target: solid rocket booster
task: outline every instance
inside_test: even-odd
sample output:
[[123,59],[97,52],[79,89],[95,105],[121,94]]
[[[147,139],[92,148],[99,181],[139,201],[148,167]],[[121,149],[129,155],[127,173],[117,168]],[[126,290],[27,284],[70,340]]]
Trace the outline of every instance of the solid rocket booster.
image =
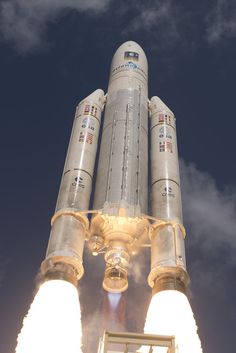
[[69,145],[63,173],[57,203],[55,213],[52,219],[52,227],[46,257],[41,266],[41,273],[45,279],[61,278],[70,281],[75,284],[82,276],[84,272],[82,259],[86,232],[88,228],[88,220],[86,215],[81,212],[88,210],[91,191],[92,189],[92,183],[101,119],[101,113],[103,109],[104,101],[104,92],[101,90],[97,90],[79,103],[76,112]]
[[173,112],[157,97],[152,97],[150,104],[150,134],[151,156],[151,198],[152,216],[160,220],[152,225],[150,237],[151,239],[151,271],[148,277],[148,283],[152,287],[154,292],[167,289],[175,289],[185,293],[188,280],[188,276],[186,270],[185,249],[184,244],[185,230],[183,226],[182,209],[178,156],[175,119]]
[[[59,193],[55,213],[51,220],[52,227],[46,257],[41,266],[41,272],[44,279],[62,278],[75,284],[83,276],[83,250],[86,239],[93,255],[104,254],[106,265],[103,286],[108,292],[122,292],[128,288],[128,273],[131,256],[137,253],[140,247],[150,239],[151,253],[151,270],[147,280],[154,292],[167,289],[175,289],[185,292],[188,281],[186,269],[184,244],[185,230],[183,226],[175,120],[174,114],[157,96],[148,101],[148,66],[145,53],[137,43],[129,41],[119,46],[112,60],[107,96],[100,88],[80,102],[77,108]],[[89,210],[90,195],[92,191],[94,167],[97,153],[101,117],[104,105],[106,105],[103,126],[94,194],[93,211]],[[148,172],[149,168],[151,172],[150,196],[152,213],[148,216]],[[149,167],[148,145],[149,138],[151,151]],[[91,221],[87,218],[87,213],[93,213]]]

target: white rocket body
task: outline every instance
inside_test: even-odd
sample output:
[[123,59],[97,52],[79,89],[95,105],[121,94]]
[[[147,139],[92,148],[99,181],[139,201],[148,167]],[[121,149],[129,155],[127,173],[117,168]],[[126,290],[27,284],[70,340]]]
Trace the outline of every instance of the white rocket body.
[[188,281],[188,276],[186,271],[185,248],[184,243],[185,231],[183,226],[180,182],[176,130],[175,118],[173,112],[157,97],[152,97],[150,104],[150,115],[151,177],[151,200],[152,216],[160,220],[160,223],[153,223],[150,239],[151,237],[151,270],[148,279],[149,285],[157,291],[165,289],[176,289],[185,292]]
[[78,105],[76,112],[69,145],[63,173],[56,207],[55,213],[52,219],[52,227],[46,257],[41,266],[41,272],[44,277],[49,278],[63,278],[75,283],[81,278],[84,272],[82,260],[86,231],[88,227],[88,221],[87,217],[79,212],[88,210],[92,187],[92,183],[101,119],[101,114],[104,104],[104,92],[101,90],[96,90]]
[[91,226],[91,242],[93,242],[94,236],[98,236],[101,241],[106,248],[105,258],[106,268],[103,286],[107,291],[123,291],[128,287],[127,272],[130,256],[135,250],[137,242],[147,233],[147,221],[141,215],[147,213],[148,195],[148,106],[147,83],[147,60],[145,54],[140,46],[133,42],[126,42],[117,49],[112,61],[108,89],[99,160],[96,181],[94,204],[93,208],[103,210],[93,218]]
[[[52,219],[52,229],[45,261],[41,265],[42,275],[49,278],[61,277],[74,283],[83,275],[82,257],[85,239],[89,240],[89,246],[93,254],[105,253],[104,257],[106,265],[103,287],[110,292],[121,292],[128,288],[128,272],[130,257],[139,250],[142,243],[147,241],[149,235],[151,246],[151,270],[148,280],[150,286],[160,290],[172,287],[184,291],[187,281],[184,247],[184,229],[182,225],[182,214],[177,145],[174,115],[158,97],[153,97],[149,103],[147,86],[148,74],[148,67],[145,53],[137,43],[129,41],[120,46],[113,57],[106,99],[102,90],[97,90],[80,103],[77,109],[73,130],[66,160],[55,214]],[[93,215],[90,224],[86,215],[89,211],[89,202],[92,189],[92,182],[101,118],[104,102],[106,106],[105,111],[94,194]],[[148,215],[148,173],[151,169],[151,216]],[[149,166],[148,144],[150,138],[151,166]],[[150,112],[150,124],[147,118]]]
[[96,183],[94,203],[94,209],[98,209],[103,208],[105,203],[119,210],[120,207],[125,207],[126,213],[132,216],[139,212],[147,213],[148,191],[148,106],[147,83],[147,59],[141,47],[135,43],[127,42],[120,47],[116,52],[112,61],[106,103],[105,113]]

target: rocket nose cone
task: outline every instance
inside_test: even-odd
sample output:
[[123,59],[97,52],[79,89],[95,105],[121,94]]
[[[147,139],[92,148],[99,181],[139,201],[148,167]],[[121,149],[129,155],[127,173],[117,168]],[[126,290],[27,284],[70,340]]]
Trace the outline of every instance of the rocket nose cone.
[[141,53],[146,57],[146,56],[142,48],[139,44],[134,41],[128,41],[126,42],[121,45],[120,46],[117,50],[116,52],[121,51],[119,50],[135,51]]
[[[126,53],[126,58],[129,59],[138,59],[139,56],[142,57],[146,62],[147,60],[147,59],[144,51],[141,46],[137,43],[133,41],[128,41],[119,46],[114,55],[113,59],[117,56],[122,53]],[[134,55],[132,57],[132,53],[134,53]],[[130,55],[127,54],[130,53]],[[139,54],[137,55],[135,55],[135,54]]]
[[156,112],[166,112],[166,113],[174,115],[174,114],[170,109],[159,97],[155,96],[151,98],[151,105],[153,109],[155,109]]
[[124,43],[116,50],[116,51],[113,57],[111,67],[111,74],[112,76],[119,71],[123,69],[128,70],[128,71],[135,70],[140,74],[144,76],[147,80],[148,69],[148,65],[147,60],[145,53],[139,44],[133,41],[128,41]]

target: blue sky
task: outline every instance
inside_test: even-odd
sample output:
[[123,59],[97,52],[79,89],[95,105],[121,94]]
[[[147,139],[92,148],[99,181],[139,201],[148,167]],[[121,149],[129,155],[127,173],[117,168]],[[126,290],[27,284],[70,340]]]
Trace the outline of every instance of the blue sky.
[[[36,274],[45,254],[50,228],[50,218],[53,213],[74,115],[76,104],[98,87],[107,90],[110,62],[116,48],[126,40],[136,40],[143,48],[149,61],[149,96],[158,95],[175,113],[177,120],[178,143],[181,165],[184,218],[188,234],[186,241],[188,269],[191,277],[191,301],[199,328],[204,351],[208,353],[230,352],[234,344],[234,330],[236,322],[236,308],[235,304],[236,286],[235,278],[236,222],[235,112],[236,6],[233,0],[189,1],[163,1],[55,0],[1,0],[0,5],[0,88],[1,94],[0,107],[2,127],[1,132],[1,237],[0,260],[0,352],[9,353],[14,352],[16,337],[33,295]],[[150,295],[145,278],[148,273],[148,262],[142,254],[138,270],[143,275],[131,277],[129,291],[126,295],[126,329],[141,330]],[[88,325],[92,316],[95,326],[103,296],[100,286],[102,279],[102,262],[96,274],[92,270],[95,262],[86,254],[85,263],[87,272],[80,286],[86,335],[91,329]]]

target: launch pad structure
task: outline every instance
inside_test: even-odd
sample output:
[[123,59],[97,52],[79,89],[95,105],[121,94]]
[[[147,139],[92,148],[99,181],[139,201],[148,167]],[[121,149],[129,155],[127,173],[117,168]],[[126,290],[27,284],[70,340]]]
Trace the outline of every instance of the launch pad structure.
[[[175,353],[175,336],[155,335],[136,333],[113,332],[105,331],[103,336],[100,340],[98,349],[98,353],[125,353],[134,352],[138,353],[142,352],[148,353],[152,353],[154,348],[166,348],[166,353]],[[112,344],[112,349],[110,348]]]

